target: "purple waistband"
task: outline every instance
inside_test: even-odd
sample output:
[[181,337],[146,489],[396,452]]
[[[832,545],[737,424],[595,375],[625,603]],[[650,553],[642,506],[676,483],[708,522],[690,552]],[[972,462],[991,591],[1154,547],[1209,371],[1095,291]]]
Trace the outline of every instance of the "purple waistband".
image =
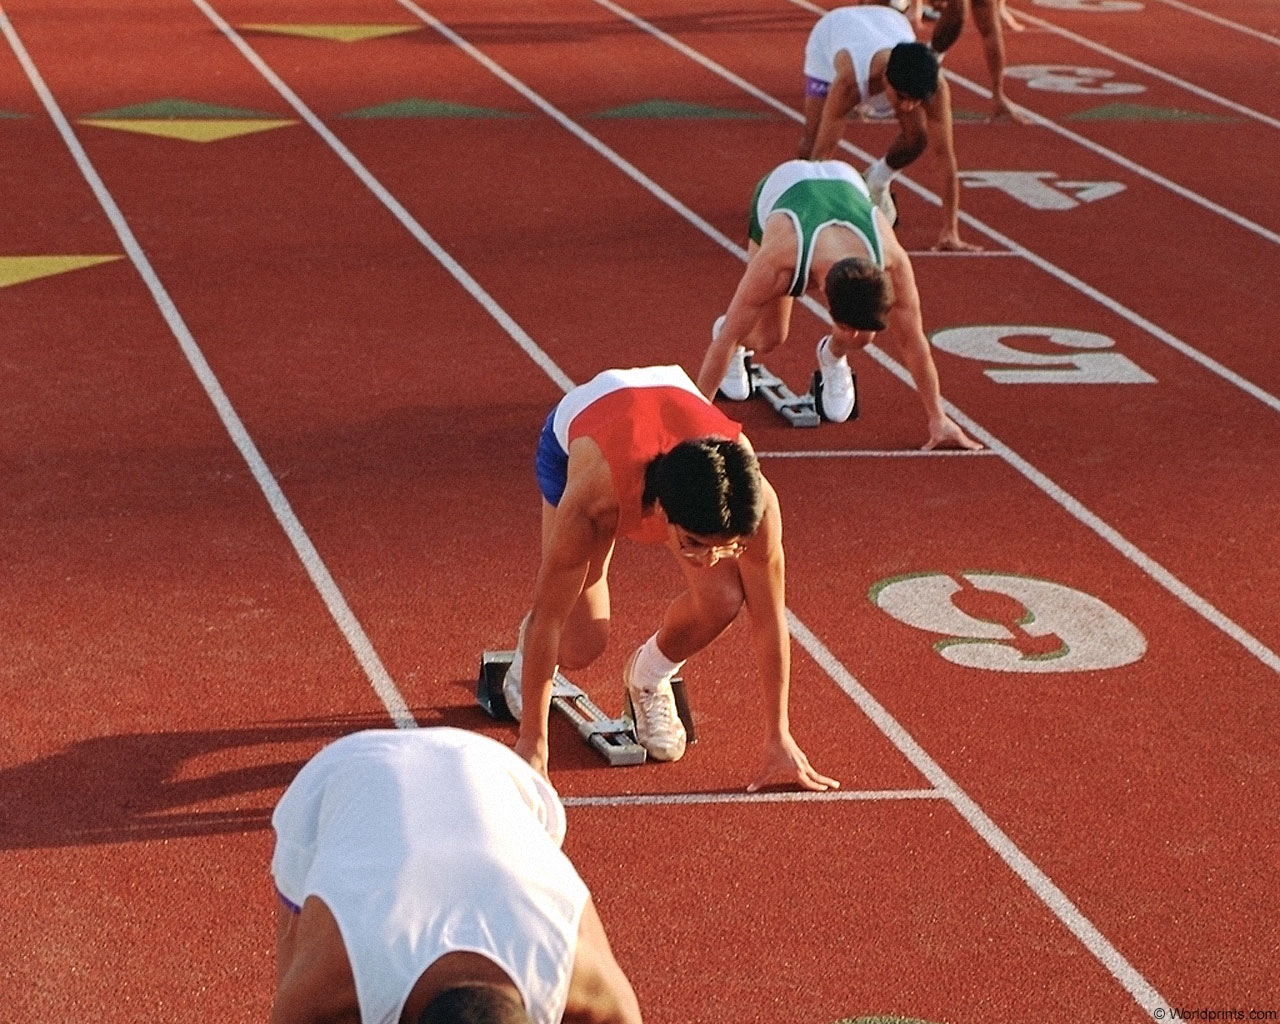
[[806,83],[805,94],[808,97],[821,98],[827,97],[831,83],[806,75]]

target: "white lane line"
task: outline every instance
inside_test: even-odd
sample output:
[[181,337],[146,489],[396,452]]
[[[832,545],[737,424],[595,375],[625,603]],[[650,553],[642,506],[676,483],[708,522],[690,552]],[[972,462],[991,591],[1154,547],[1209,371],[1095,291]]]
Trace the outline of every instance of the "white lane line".
[[1127,66],[1165,82],[1214,104],[1274,128],[1280,129],[1280,120],[1215,93],[1165,71],[1033,15],[1026,14],[1027,21],[1044,30],[1069,40],[1084,48],[1101,54],[1116,62]]
[[[1131,159],[1025,107],[1017,107],[1033,123],[1143,178],[1273,244],[1280,245],[1280,234],[1198,193]],[[971,91],[985,98],[991,98],[991,91],[949,70],[945,72],[949,80],[961,84]]]
[[0,27],[38,97],[111,224],[230,437],[243,458],[332,617],[394,723],[405,729],[416,725],[409,708],[274,477],[119,208],[91,161],[2,8],[0,8]]
[[[1018,111],[1029,117],[1032,122],[1124,168],[1134,174],[1170,191],[1191,203],[1199,206],[1276,245],[1280,245],[1280,234],[1253,221],[1219,204],[1124,156],[1025,107],[1017,106]],[[944,69],[948,79],[985,98],[992,98],[990,90],[949,70]],[[822,14],[827,10],[806,0],[789,0],[793,4],[813,13]],[[1170,77],[1151,67],[1150,72],[1158,77]],[[1083,43],[1088,41],[1062,30],[1064,35],[1072,35],[1074,39]],[[1040,22],[1044,26],[1052,28],[1047,22]],[[1228,102],[1217,97],[1224,104]]]
[[913,789],[909,790],[841,790],[822,792],[748,792],[631,794],[567,797],[562,800],[566,807],[612,807],[725,804],[772,803],[817,803],[850,801],[859,802],[935,800],[949,801],[949,795],[934,789]]
[[1243,33],[1273,45],[1280,46],[1280,37],[1253,28],[1201,9],[1190,4],[1184,3],[1179,0],[1157,0],[1182,11],[1205,19],[1227,28]]
[[410,0],[396,0],[398,4],[429,26],[587,146],[732,254],[745,261],[747,254],[746,249],[739,245],[626,160],[520,80],[438,19]]
[[900,450],[857,450],[757,451],[757,458],[794,459],[803,459],[884,458],[888,459],[911,458],[961,458],[990,457],[999,456],[1000,453],[990,448],[972,451],[955,449],[935,450],[906,449]]
[[574,386],[573,382],[487,292],[422,226],[408,211],[302,101],[293,91],[258,55],[228,23],[204,0],[191,0],[260,74],[317,134],[409,233],[417,241],[428,251],[561,389],[566,392]]
[[[1022,257],[1042,271],[1072,289],[1091,299],[1108,310],[1259,401],[1274,411],[1280,412],[1280,399],[1218,361],[1200,351],[1114,299],[961,209],[959,216],[964,223],[997,244]],[[719,64],[610,0],[592,1],[644,31],[783,115],[803,124],[803,115]],[[933,192],[903,174],[896,179],[932,205],[941,207],[941,199]],[[865,350],[874,358],[904,380],[910,379],[898,366],[873,345]],[[869,164],[875,157],[843,139],[841,147]],[[821,306],[807,297],[802,301],[821,318],[830,320]],[[482,54],[475,58],[488,67],[492,62]],[[463,41],[469,53],[480,53]],[[802,0],[790,0],[804,7]],[[808,4],[814,10],[823,10]]]
[[957,259],[969,260],[974,259],[1003,258],[1017,257],[1021,254],[1012,251],[993,249],[985,249],[977,251],[963,252],[928,249],[924,250],[908,250],[908,254],[913,262],[926,258]]
[[798,618],[787,612],[793,637],[855,702],[907,759],[939,792],[943,793],[970,826],[1148,1013],[1167,1005],[1154,987],[1128,961],[1056,885],[942,768]]

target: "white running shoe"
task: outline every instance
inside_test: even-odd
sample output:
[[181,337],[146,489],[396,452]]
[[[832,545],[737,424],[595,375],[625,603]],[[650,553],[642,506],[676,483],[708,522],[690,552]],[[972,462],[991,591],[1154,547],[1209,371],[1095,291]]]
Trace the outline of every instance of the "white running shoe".
[[515,655],[502,681],[502,691],[508,710],[518,723],[522,717],[522,650],[528,618],[527,613],[519,626]]
[[752,390],[749,372],[746,363],[746,358],[748,351],[741,346],[737,346],[727,370],[719,386],[719,391],[726,399],[734,401],[745,401],[751,397]]
[[846,422],[850,417],[856,403],[856,394],[852,372],[846,357],[834,358],[827,349],[832,336],[826,335],[817,344],[816,355],[822,381],[821,395],[822,411],[825,418],[833,422]]
[[639,744],[645,748],[649,756],[656,760],[677,761],[684,755],[687,740],[685,728],[678,713],[670,678],[664,677],[653,690],[645,690],[632,684],[631,674],[639,650],[630,657],[623,673],[626,693],[623,717],[633,724]]
[[870,197],[873,203],[881,212],[892,227],[897,225],[898,219],[896,204],[888,186],[878,189],[869,189]]
[[[728,368],[719,386],[719,392],[727,399],[734,401],[744,401],[751,397],[752,390],[749,372],[746,363],[747,350],[737,345]],[[712,339],[717,339],[725,321],[725,315],[721,315],[713,324]]]

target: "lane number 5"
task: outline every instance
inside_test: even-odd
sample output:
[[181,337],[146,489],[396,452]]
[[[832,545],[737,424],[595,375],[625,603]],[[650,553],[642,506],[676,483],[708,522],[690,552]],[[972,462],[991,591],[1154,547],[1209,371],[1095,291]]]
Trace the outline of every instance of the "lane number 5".
[[[1114,340],[1100,333],[1058,327],[1007,325],[987,325],[942,329],[930,336],[936,347],[951,354],[983,362],[1035,369],[989,369],[983,372],[991,379],[1002,384],[1154,384],[1156,379],[1122,354],[1105,350],[1114,346]],[[1045,342],[1064,351],[1060,352],[1031,351],[1009,343],[1015,339]]]

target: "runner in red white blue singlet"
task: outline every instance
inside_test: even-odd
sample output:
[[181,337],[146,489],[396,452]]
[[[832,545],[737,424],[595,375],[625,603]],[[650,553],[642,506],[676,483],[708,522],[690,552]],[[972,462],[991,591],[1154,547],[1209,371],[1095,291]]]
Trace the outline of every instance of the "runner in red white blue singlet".
[[[667,536],[666,525],[654,509],[644,510],[641,504],[645,468],[655,456],[690,438],[715,437],[730,441],[740,437],[742,428],[705,399],[682,369],[677,367],[661,366],[607,371],[566,395],[549,417],[550,428],[567,470],[568,449],[578,437],[590,437],[599,447],[610,468],[619,504],[618,536],[647,543],[664,543]],[[565,480],[560,479],[558,492],[553,485],[544,486],[543,494],[553,505],[558,504]]]
[[543,498],[542,559],[529,611],[520,627],[516,654],[502,687],[508,706],[521,722],[516,750],[539,770],[547,771],[547,732],[552,683],[557,667],[570,671],[589,666],[606,648],[610,624],[609,567],[618,537],[667,546],[684,578],[685,589],[669,606],[659,629],[631,657],[624,671],[624,713],[634,721],[638,739],[654,760],[676,760],[685,753],[686,734],[675,708],[670,682],[687,659],[707,646],[746,608],[759,672],[765,684],[765,750],[748,789],[786,780],[817,791],[839,785],[816,772],[790,734],[787,711],[790,670],[780,512],[776,494],[763,475],[741,427],[714,407],[679,366],[661,366],[606,371],[566,395],[547,418],[537,447],[536,470]]

